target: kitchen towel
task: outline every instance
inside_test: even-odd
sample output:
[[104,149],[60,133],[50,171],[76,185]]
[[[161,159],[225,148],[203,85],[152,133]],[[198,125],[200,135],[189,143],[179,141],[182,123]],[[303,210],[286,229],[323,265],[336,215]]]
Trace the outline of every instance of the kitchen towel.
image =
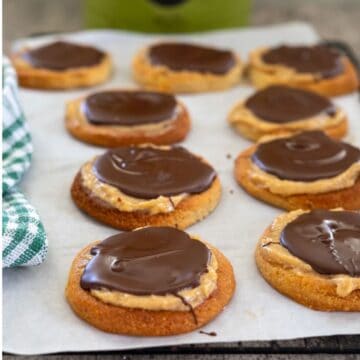
[[18,91],[16,74],[8,59],[6,57],[3,62],[3,147],[2,158],[3,162],[2,193],[3,206],[2,221],[3,247],[3,267],[9,267],[25,265],[36,265],[40,263],[45,259],[47,251],[47,242],[45,230],[35,209],[27,201],[22,193],[18,190],[18,184],[26,170],[30,167],[31,158],[33,149],[29,130],[20,104],[18,100]]

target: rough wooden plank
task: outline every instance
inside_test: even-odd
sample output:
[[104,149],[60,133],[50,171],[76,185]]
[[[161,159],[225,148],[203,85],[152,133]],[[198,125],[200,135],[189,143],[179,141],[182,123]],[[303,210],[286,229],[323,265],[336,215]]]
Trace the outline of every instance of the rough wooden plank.
[[[310,359],[315,360],[360,360],[360,355],[338,355],[322,354],[308,355],[286,354],[281,355],[275,354],[265,355],[267,354],[254,354],[246,355],[248,354],[237,355],[233,354],[215,355],[189,355],[185,358],[188,360],[214,360],[215,358],[218,360],[241,360],[245,359],[250,360],[306,360]],[[132,355],[110,354],[100,354],[96,356],[92,355],[74,355],[60,356],[62,355],[43,356],[40,358],[37,356],[32,356],[26,357],[26,360],[59,360],[63,359],[70,360],[150,360],[154,359],[165,360],[175,360],[179,359],[179,355]],[[25,357],[4,355],[4,360],[20,360]]]
[[305,340],[305,344],[306,348],[310,351],[315,351],[320,352],[324,350],[329,351],[333,351],[337,349],[339,349],[339,341],[340,337],[333,336],[333,337],[312,338],[306,339]]

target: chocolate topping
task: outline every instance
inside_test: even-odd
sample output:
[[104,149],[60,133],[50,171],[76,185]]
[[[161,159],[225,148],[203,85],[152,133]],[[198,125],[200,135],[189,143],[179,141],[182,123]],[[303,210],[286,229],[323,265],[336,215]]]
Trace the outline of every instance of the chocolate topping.
[[360,213],[348,211],[339,211],[315,210],[311,212],[303,214],[290,223],[286,225],[281,234],[280,240],[282,245],[288,249],[290,253],[311,265],[314,270],[322,274],[348,274],[352,276],[360,276]]
[[159,295],[174,294],[186,288],[194,288],[200,285],[200,276],[206,272],[211,256],[210,250],[200,241],[191,239],[187,233],[171,227],[147,227],[139,230],[117,234],[106,239],[91,249],[92,258],[88,263],[81,278],[81,288],[86,289],[108,289],[136,295]]
[[274,85],[259,91],[246,100],[245,105],[249,110],[259,118],[266,121],[276,123],[285,123],[313,117],[323,113],[332,116],[337,112],[335,106],[326,98],[315,93],[280,85]]
[[23,55],[24,60],[30,63],[33,67],[42,68],[58,71],[74,68],[95,66],[100,63],[104,57],[104,53],[92,47],[84,46],[60,41],[59,41],[25,52]]
[[353,164],[360,160],[360,150],[346,143],[340,142],[330,138],[320,131],[305,132],[286,138],[281,138],[259,144],[255,152],[252,156],[252,161],[261,169],[266,172],[274,175],[281,179],[307,182],[334,177],[344,172]]
[[173,147],[166,149],[149,147],[122,147],[109,150],[103,155],[96,159],[93,168],[96,177],[101,181],[116,187],[126,194],[143,199],[148,199],[155,198],[159,196],[172,196],[184,193],[199,193],[204,191],[210,187],[217,174],[213,168],[205,163],[182,147]]
[[177,104],[174,96],[169,94],[141,91],[104,91],[88,96],[84,102],[84,109],[87,120],[91,123],[101,125],[120,125],[131,126],[155,123],[171,119],[174,115]]
[[323,78],[333,77],[343,72],[343,65],[341,59],[341,54],[335,49],[320,45],[314,46],[281,46],[273,48],[266,52],[262,57],[263,61],[268,64],[280,64],[294,69],[300,73],[311,73],[320,75]]
[[235,64],[235,58],[231,51],[227,51],[201,46],[183,43],[161,43],[150,47],[148,54],[151,64],[156,65],[163,65],[175,71],[180,71],[184,70],[203,73],[226,74]]

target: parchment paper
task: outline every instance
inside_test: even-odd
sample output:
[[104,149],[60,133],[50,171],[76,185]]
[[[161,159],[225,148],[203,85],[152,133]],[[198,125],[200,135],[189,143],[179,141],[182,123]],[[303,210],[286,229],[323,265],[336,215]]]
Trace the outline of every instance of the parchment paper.
[[[255,340],[272,340],[323,335],[360,333],[360,314],[328,313],[316,312],[303,307],[281,295],[271,288],[257,272],[253,255],[256,243],[265,228],[281,211],[250,197],[238,186],[233,178],[233,162],[236,155],[251,144],[230,129],[224,119],[234,102],[254,92],[250,86],[242,85],[223,92],[178,97],[188,106],[193,122],[193,128],[184,145],[191,150],[204,156],[218,170],[223,186],[223,196],[218,208],[208,218],[188,229],[221,249],[233,264],[237,281],[237,291],[231,303],[218,318],[206,326],[203,330],[217,332],[217,337],[209,337],[196,331],[186,335],[157,338],[140,338],[106,334],[92,327],[73,314],[64,297],[64,290],[71,261],[79,250],[96,239],[103,239],[116,231],[93,220],[79,211],[71,201],[69,190],[74,176],[82,164],[94,155],[102,153],[103,149],[86,145],[72,138],[64,129],[64,105],[66,101],[86,93],[90,90],[51,92],[21,89],[21,99],[32,130],[35,151],[32,167],[22,183],[22,188],[31,202],[39,211],[47,231],[49,240],[49,253],[46,262],[39,267],[21,268],[4,271],[3,283],[4,323],[4,351],[21,354],[34,354],[69,351],[86,351],[115,350],[192,343]],[[249,50],[262,45],[275,45],[282,42],[295,43],[311,43],[319,39],[313,29],[306,24],[293,23],[279,26],[207,33],[178,37],[213,45],[232,48],[245,59]],[[92,44],[111,52],[115,64],[114,75],[111,81],[97,89],[134,86],[130,70],[131,59],[138,48],[161,37],[114,31],[88,31],[61,37]],[[348,140],[360,146],[360,107],[356,94],[334,99],[347,110],[351,125]],[[34,43],[55,38],[48,37],[27,42]]]

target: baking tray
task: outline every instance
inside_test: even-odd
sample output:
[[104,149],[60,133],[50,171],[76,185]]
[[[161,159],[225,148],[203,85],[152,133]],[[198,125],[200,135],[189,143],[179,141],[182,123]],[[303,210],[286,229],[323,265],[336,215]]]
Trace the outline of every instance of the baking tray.
[[[360,334],[360,314],[328,313],[316,312],[303,307],[282,296],[270,287],[257,272],[253,255],[256,242],[265,228],[282,211],[254,199],[239,188],[233,177],[233,161],[237,154],[251,144],[230,129],[226,121],[227,113],[236,101],[251,94],[254,90],[249,84],[243,84],[227,91],[204,94],[178,96],[188,107],[193,120],[193,128],[184,145],[194,152],[202,155],[210,161],[218,172],[223,185],[223,196],[218,208],[205,220],[189,228],[189,232],[200,236],[221,249],[233,264],[237,281],[237,290],[233,300],[220,316],[202,330],[216,331],[219,336],[210,338],[198,332],[177,336],[157,338],[142,338],[112,335],[98,331],[76,317],[68,306],[64,297],[64,290],[71,261],[77,252],[91,241],[102,239],[117,232],[94,221],[79,211],[71,201],[69,190],[74,176],[82,164],[94,155],[100,154],[103,150],[77,141],[68,135],[64,127],[64,103],[76,97],[87,94],[90,90],[76,90],[64,92],[21,90],[20,95],[32,131],[35,151],[33,164],[22,185],[24,192],[40,213],[47,231],[49,240],[49,252],[47,261],[38,267],[5,270],[3,278],[4,326],[4,351],[21,354],[34,354],[71,351],[106,351],[213,342],[217,343],[262,340],[275,340],[339,334]],[[180,36],[175,38],[233,48],[244,60],[250,50],[258,46],[300,42],[313,43],[320,39],[310,26],[302,23],[292,23],[279,26],[215,32]],[[153,41],[169,37],[114,31],[89,31],[60,36],[71,40],[93,44],[108,51],[114,56],[115,72],[111,81],[92,90],[120,87],[135,87],[130,70],[131,59],[139,48]],[[348,112],[350,124],[348,141],[360,146],[360,108],[356,94],[333,99]],[[35,39],[26,39],[20,43],[33,45],[52,40],[59,36],[52,36]]]

